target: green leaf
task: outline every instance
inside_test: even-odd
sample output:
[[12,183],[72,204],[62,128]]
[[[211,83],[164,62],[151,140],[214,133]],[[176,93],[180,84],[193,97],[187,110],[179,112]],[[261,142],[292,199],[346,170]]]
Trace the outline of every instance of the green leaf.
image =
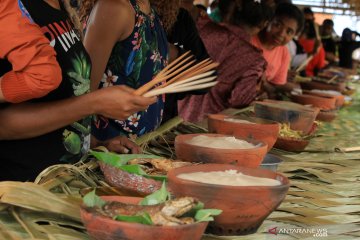
[[118,167],[126,165],[128,161],[139,158],[162,158],[162,157],[154,155],[142,154],[118,154],[110,152],[99,152],[91,150],[90,149],[90,154],[92,155],[99,160],[104,162],[105,163],[115,167]]
[[135,164],[133,165],[126,165],[118,167],[118,168],[127,172],[132,173],[139,175],[146,175],[146,172],[142,169],[140,165]]
[[114,217],[114,220],[126,222],[137,223],[148,225],[153,225],[153,223],[149,214],[148,213],[144,213],[140,215],[126,216],[128,215],[118,215]]
[[110,152],[98,152],[91,150],[90,149],[90,154],[91,154],[99,160],[104,162],[105,163],[123,170],[127,172],[132,173],[149,178],[162,181],[167,180],[167,176],[163,175],[148,175],[141,167],[141,165],[134,164],[132,165],[126,165],[128,161],[138,158],[163,158],[161,157],[156,155],[142,154],[117,154]]
[[170,194],[167,190],[165,181],[164,181],[161,188],[153,193],[145,197],[140,203],[140,205],[154,205],[162,203],[166,201],[170,198]]
[[200,201],[194,206],[196,207],[193,207],[193,210],[198,211],[204,208],[204,203]]
[[194,218],[195,214],[196,216],[197,211],[198,211],[204,208],[204,204],[203,203],[199,201],[194,207],[183,215],[183,217],[189,217]]
[[222,213],[222,210],[216,209],[201,209],[197,211],[195,215],[195,219],[197,222],[212,221],[214,220],[213,216],[216,216]]
[[149,178],[161,181],[167,181],[167,176],[165,175],[149,175],[143,170],[141,165],[135,164],[131,165],[126,165],[118,167],[118,168],[127,172],[135,174]]
[[92,155],[99,160],[104,162],[105,163],[115,167],[122,166],[126,164],[126,162],[122,161],[120,155],[110,152],[99,152],[91,150],[90,149],[90,154]]
[[103,200],[98,196],[97,196],[94,188],[94,190],[88,193],[83,197],[83,201],[85,205],[85,206],[90,207],[103,207],[106,203],[107,202]]

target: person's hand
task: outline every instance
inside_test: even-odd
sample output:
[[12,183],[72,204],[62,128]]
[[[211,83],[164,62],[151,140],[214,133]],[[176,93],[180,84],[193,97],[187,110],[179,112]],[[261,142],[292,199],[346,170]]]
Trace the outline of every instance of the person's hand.
[[289,70],[287,74],[287,82],[294,82],[295,76],[296,78],[297,72],[294,70]]
[[103,142],[101,142],[103,146],[105,146],[109,151],[114,152],[128,154],[126,153],[138,154],[142,152],[141,148],[132,141],[126,137],[124,136],[119,136]]
[[123,120],[127,118],[131,115],[137,112],[147,109],[149,105],[150,105],[156,102],[156,97],[146,97],[138,96],[133,94],[134,90],[126,86],[123,85],[119,86],[113,86],[105,88],[92,92],[91,104],[94,104],[94,114],[98,114],[110,118],[119,120]]

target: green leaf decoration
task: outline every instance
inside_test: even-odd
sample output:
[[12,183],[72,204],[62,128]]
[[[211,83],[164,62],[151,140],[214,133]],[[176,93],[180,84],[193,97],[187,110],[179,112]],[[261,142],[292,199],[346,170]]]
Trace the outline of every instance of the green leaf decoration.
[[137,223],[148,225],[153,225],[153,223],[149,214],[148,213],[144,213],[140,215],[126,216],[128,215],[118,215],[114,217],[114,220],[126,222]]
[[105,163],[115,167],[119,167],[124,165],[128,162],[127,161],[122,159],[119,154],[117,154],[109,152],[99,152],[91,150],[90,149],[90,154],[92,155],[99,160],[104,162]]
[[90,154],[91,154],[99,160],[104,162],[105,163],[125,171],[131,173],[135,174],[149,178],[162,181],[167,180],[167,176],[163,175],[158,175],[156,176],[152,175],[148,175],[141,167],[141,165],[133,164],[135,165],[126,165],[128,161],[138,158],[163,158],[156,155],[140,154],[117,154],[109,152],[98,152],[91,150],[90,149]]
[[107,202],[103,200],[98,196],[97,196],[94,188],[94,190],[86,194],[83,198],[83,203],[88,207],[103,207],[106,203]]
[[158,190],[147,196],[140,202],[140,205],[154,205],[162,203],[170,199],[170,194],[167,190],[165,181],[164,183],[163,181],[162,187]]
[[216,209],[201,209],[197,211],[195,215],[195,220],[198,222],[212,221],[214,220],[213,216],[216,216],[222,213],[222,210]]
[[119,167],[119,168],[127,172],[132,173],[139,175],[146,175],[146,172],[142,169],[140,165],[126,165]]

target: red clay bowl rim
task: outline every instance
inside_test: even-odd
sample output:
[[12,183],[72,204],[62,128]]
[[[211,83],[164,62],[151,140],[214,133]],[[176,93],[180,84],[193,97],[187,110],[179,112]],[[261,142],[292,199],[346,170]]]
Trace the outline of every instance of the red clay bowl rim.
[[[99,214],[94,214],[88,211],[86,206],[82,203],[80,206],[80,211],[85,213],[92,214],[94,218],[100,218],[101,220],[114,222],[114,224],[120,224],[125,228],[129,226],[131,227],[129,228],[137,228],[135,227],[148,228],[144,230],[148,230],[158,228],[168,229],[170,230],[177,229],[188,228],[192,226],[206,224],[206,225],[210,222],[198,222],[176,226],[163,226],[149,225],[137,223],[133,223],[121,221],[117,221],[113,219],[103,216]],[[120,198],[134,198],[143,199],[139,197],[125,196],[119,196],[114,195],[110,196],[101,196],[102,199],[115,197]],[[84,224],[85,226],[85,221],[82,220],[84,219],[81,219]]]
[[[256,122],[252,122],[254,126],[255,125],[267,125],[265,126],[272,125],[280,125],[279,122],[276,121],[253,116],[241,116],[237,115],[235,116],[224,114],[209,114],[208,117],[209,120],[213,120],[226,122],[230,124],[236,124],[243,125],[241,124],[246,124],[248,123],[243,123],[228,121],[224,120],[227,118],[242,119],[253,119],[258,121],[262,121],[263,123]],[[223,119],[219,119],[215,117],[223,117]]]
[[[317,109],[316,107],[307,107],[301,104],[287,101],[279,101],[282,102],[286,102],[298,105],[299,109],[292,109],[290,108],[277,106],[271,104],[275,104],[275,102],[268,101],[264,101],[260,102],[261,101],[256,101],[255,104],[254,109],[256,109],[256,105],[265,106],[267,107],[279,109],[285,111],[290,111],[307,114],[312,114],[316,113]],[[256,110],[255,113],[256,115]]]
[[[268,149],[268,147],[267,143],[254,139],[249,139],[249,140],[230,135],[213,133],[196,133],[194,134],[183,134],[176,136],[175,141],[175,145],[180,144],[197,148],[198,149],[210,149],[223,152],[232,152],[237,151],[235,152],[252,151],[258,150],[264,147]],[[234,137],[237,139],[246,141],[250,143],[255,144],[255,146],[256,147],[250,148],[239,149],[237,148],[232,149],[214,148],[208,147],[195,145],[187,143],[186,141],[182,141],[181,144],[177,139],[194,136],[198,136],[200,135],[208,135],[206,136],[212,135],[216,135],[219,137],[224,137],[222,136],[230,137]],[[260,146],[256,146],[258,144],[260,144]],[[189,140],[192,139],[191,137]]]
[[[268,188],[275,189],[290,188],[290,182],[288,178],[280,173],[265,169],[257,168],[256,169],[252,168],[242,167],[234,165],[226,164],[218,164],[208,163],[210,164],[205,164],[189,166],[182,167],[177,169],[173,169],[168,172],[168,180],[169,182],[173,182],[174,185],[179,184],[180,181],[182,186],[185,183],[191,187],[191,186],[200,185],[204,187],[208,187],[217,189],[218,188],[225,188],[229,190],[239,190],[243,188],[249,190],[270,189]],[[221,167],[230,166],[234,169],[235,168],[239,168],[234,170],[236,170],[240,171],[239,167],[240,168],[244,168],[246,169],[259,171],[271,173],[272,175],[274,174],[277,176],[279,176],[284,180],[282,181],[278,179],[276,177],[275,180],[279,180],[281,183],[281,185],[275,186],[235,186],[223,185],[204,183],[178,178],[177,175],[180,173],[176,173],[177,171],[186,169],[187,168],[196,168],[200,166],[204,166],[205,165],[210,165],[216,167]],[[194,172],[196,171],[189,171],[185,173]],[[215,168],[214,170],[210,170],[212,171],[216,171]],[[220,171],[224,171],[222,170],[217,170]],[[231,170],[233,169],[228,169]]]
[[299,138],[285,137],[280,137],[279,135],[278,139],[289,142],[310,142],[310,140],[306,139]]
[[330,101],[333,101],[333,98],[336,102],[336,97],[334,96],[323,96],[315,95],[304,93],[302,94],[293,94],[291,95],[297,97],[312,98],[316,99],[318,98],[322,99],[326,99]]

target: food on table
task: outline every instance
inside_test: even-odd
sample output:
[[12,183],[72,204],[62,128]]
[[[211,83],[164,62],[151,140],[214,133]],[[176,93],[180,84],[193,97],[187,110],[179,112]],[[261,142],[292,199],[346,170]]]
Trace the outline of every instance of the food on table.
[[192,163],[167,159],[163,159],[159,158],[160,159],[150,158],[137,158],[131,160],[126,164],[131,165],[132,165],[136,164],[141,165],[142,168],[147,174],[152,175],[166,175],[168,171],[174,168],[176,168],[184,166],[191,165]]
[[250,124],[254,124],[256,123],[247,120],[235,118],[225,118],[224,121],[239,123]]
[[234,137],[212,137],[201,135],[198,136],[194,137],[191,140],[187,141],[188,144],[205,147],[211,148],[226,149],[245,149],[254,148],[257,146],[244,140],[238,139]]
[[256,177],[244,174],[235,170],[226,170],[224,171],[198,172],[184,173],[177,175],[178,178],[192,181],[210,184],[222,185],[235,186],[276,186],[281,185],[281,182],[277,180],[268,178]]

